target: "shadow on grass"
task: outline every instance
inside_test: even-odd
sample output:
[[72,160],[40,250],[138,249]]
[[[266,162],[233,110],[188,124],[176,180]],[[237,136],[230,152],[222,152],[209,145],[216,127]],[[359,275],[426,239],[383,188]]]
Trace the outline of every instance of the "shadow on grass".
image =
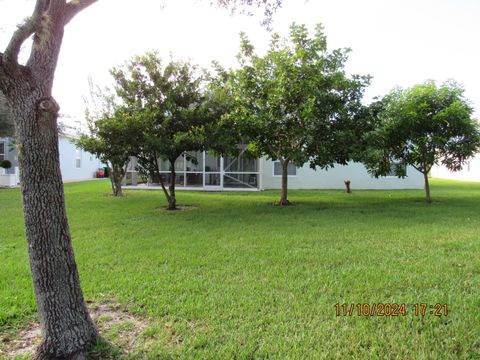
[[318,193],[308,196],[308,194],[292,194],[291,201],[296,206],[274,206],[270,198],[261,196],[239,201],[239,196],[224,197],[220,203],[206,203],[202,205],[200,211],[175,217],[176,226],[179,228],[195,226],[197,230],[204,230],[225,225],[246,228],[254,226],[261,228],[266,224],[300,224],[311,223],[315,221],[327,223],[339,221],[343,224],[343,219],[349,223],[370,225],[383,221],[390,221],[394,219],[400,223],[406,223],[410,226],[429,224],[463,223],[468,218],[474,218],[480,208],[479,197],[475,194],[469,195],[468,191],[455,194],[438,192],[433,198],[433,202],[429,205],[425,203],[421,191],[407,191],[387,193],[382,196],[377,192],[358,192],[354,194],[332,193],[333,192]]

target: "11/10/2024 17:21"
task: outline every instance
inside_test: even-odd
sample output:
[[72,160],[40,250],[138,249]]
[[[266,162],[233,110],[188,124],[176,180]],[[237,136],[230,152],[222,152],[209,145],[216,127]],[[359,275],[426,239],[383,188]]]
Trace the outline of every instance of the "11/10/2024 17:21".
[[408,313],[412,312],[414,316],[422,316],[430,315],[439,317],[448,315],[448,305],[439,303],[434,304],[422,303],[409,304],[399,303],[351,303],[349,304],[345,303],[341,304],[336,302],[335,307],[335,312],[336,316],[366,316],[364,317],[377,316],[381,317],[386,316],[398,317],[396,316],[406,316]]

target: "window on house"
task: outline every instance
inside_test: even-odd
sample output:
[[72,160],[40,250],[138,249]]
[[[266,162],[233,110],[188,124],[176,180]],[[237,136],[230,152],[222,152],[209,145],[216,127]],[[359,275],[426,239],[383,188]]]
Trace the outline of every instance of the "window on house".
[[[282,166],[280,162],[281,161],[274,161],[274,176],[282,176]],[[288,176],[296,176],[297,174],[297,169],[295,165],[291,163],[289,163],[288,166],[288,171],[287,169]]]
[[6,160],[5,159],[5,143],[1,142],[3,143],[0,143],[0,161]]
[[75,164],[76,168],[81,168],[81,150],[79,149],[76,150]]
[[391,168],[389,173],[386,174],[387,177],[396,177],[398,176],[397,173],[404,174],[406,177],[407,173],[407,170],[406,165],[402,162],[398,161],[394,161],[392,164]]

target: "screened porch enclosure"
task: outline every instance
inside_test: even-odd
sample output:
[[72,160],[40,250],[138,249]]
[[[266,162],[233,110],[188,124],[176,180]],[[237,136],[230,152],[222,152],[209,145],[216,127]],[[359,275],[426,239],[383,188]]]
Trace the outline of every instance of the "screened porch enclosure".
[[[259,189],[260,172],[258,159],[253,159],[246,156],[242,151],[238,157],[222,157],[206,152],[189,152],[178,158],[175,164],[175,170],[176,174],[175,183],[177,187],[191,188],[216,189]],[[170,163],[165,160],[160,160],[160,173],[165,184],[170,183]],[[158,183],[158,179],[151,179],[151,183]]]

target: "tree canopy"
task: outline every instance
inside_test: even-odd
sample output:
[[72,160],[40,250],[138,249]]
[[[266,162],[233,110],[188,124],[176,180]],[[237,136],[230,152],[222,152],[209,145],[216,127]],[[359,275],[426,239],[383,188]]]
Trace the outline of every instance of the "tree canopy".
[[288,168],[290,164],[300,167],[309,161],[312,167],[327,167],[339,163],[344,164],[350,157],[350,149],[361,119],[359,115],[362,109],[361,101],[364,88],[369,84],[369,77],[356,75],[352,77],[346,75],[344,68],[349,49],[327,50],[327,41],[321,25],[317,25],[315,33],[311,38],[305,25],[291,24],[289,39],[283,39],[277,34],[273,34],[267,54],[263,56],[255,55],[253,46],[244,33],[241,37],[239,60],[241,68],[233,73],[231,84],[235,100],[234,114],[241,127],[241,131],[249,137],[251,150],[258,155],[264,155],[271,159],[280,161],[282,168],[282,192],[280,204],[288,205],[287,192]]
[[91,91],[92,99],[98,104],[96,109],[91,108],[87,110],[86,115],[90,134],[82,134],[79,138],[75,140],[75,144],[85,150],[96,155],[103,163],[107,164],[110,170],[109,175],[112,185],[113,196],[123,196],[121,185],[131,156],[135,156],[136,145],[141,135],[142,128],[131,114],[118,104],[114,95],[107,92],[99,90],[95,91]]
[[[176,208],[175,182],[176,182],[175,163],[179,157],[186,156],[188,160],[196,163],[197,159],[190,153],[205,150],[208,145],[220,146],[218,139],[214,140],[209,135],[215,131],[215,126],[221,116],[222,102],[223,97],[217,92],[208,92],[205,71],[187,61],[176,61],[172,60],[165,64],[157,53],[148,53],[144,55],[135,57],[122,68],[118,68],[111,70],[116,82],[116,90],[128,110],[137,120],[142,127],[143,138],[138,143],[136,154],[139,168],[150,176],[157,178],[161,185],[169,204],[168,208],[172,210]],[[169,176],[161,172],[166,170],[165,165],[161,167],[162,159],[168,164]],[[168,191],[164,185],[164,180],[170,183]]]
[[427,204],[431,202],[428,179],[428,174],[434,165],[442,165],[452,171],[461,170],[465,162],[479,150],[480,144],[480,130],[478,122],[472,118],[473,110],[469,102],[464,96],[464,89],[456,83],[451,81],[438,86],[431,80],[408,89],[395,88],[380,100],[372,104],[373,111],[376,115],[376,129],[365,136],[369,145],[364,159],[364,163],[372,174],[378,177],[393,173],[401,177],[406,176],[405,166],[397,166],[398,162],[405,165],[409,164],[424,175]]

